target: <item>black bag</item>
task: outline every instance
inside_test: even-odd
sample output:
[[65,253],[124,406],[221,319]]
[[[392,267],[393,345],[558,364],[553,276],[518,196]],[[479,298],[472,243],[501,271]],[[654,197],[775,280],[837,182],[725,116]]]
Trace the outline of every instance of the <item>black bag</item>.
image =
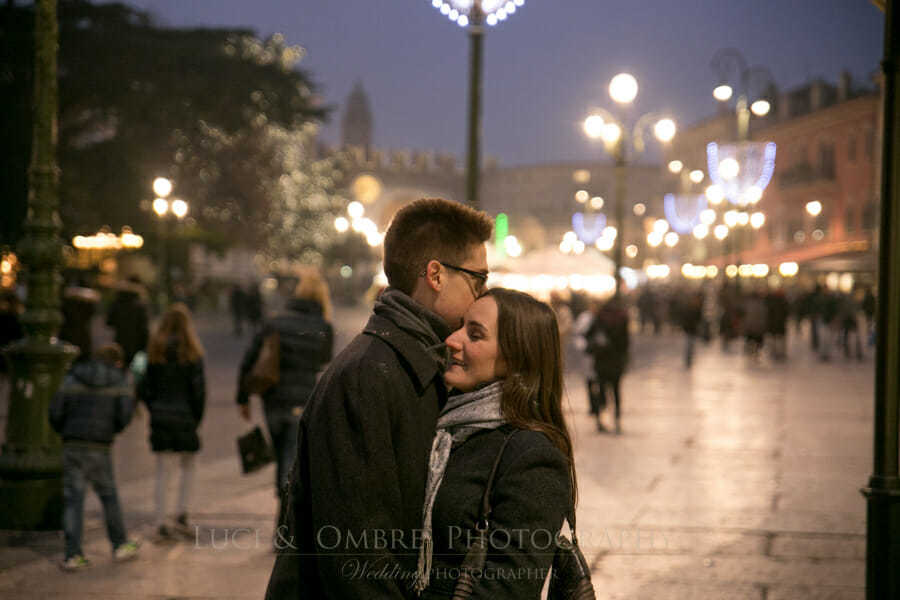
[[253,430],[239,437],[237,441],[243,475],[244,474],[252,473],[267,465],[275,460],[274,453],[272,449],[259,426],[256,426]]
[[557,536],[556,544],[557,548],[554,555],[551,573],[551,579],[548,594],[548,600],[595,600],[596,596],[590,578],[590,570],[584,557],[577,544],[575,529],[574,511],[567,517],[572,531],[572,541],[561,534]]
[[[577,538],[575,532],[574,508],[567,516],[572,532],[572,541],[559,533],[556,542],[557,547],[552,565],[548,600],[595,600],[596,596],[590,578],[590,571],[585,559],[577,545]],[[474,588],[474,574],[483,571],[488,549],[487,542],[490,516],[492,511],[490,500],[494,479],[505,447],[514,433],[510,433],[506,436],[496,458],[488,479],[482,501],[481,516],[476,525],[476,538],[467,551],[460,568],[461,572],[454,589],[453,600],[464,600],[472,595]]]

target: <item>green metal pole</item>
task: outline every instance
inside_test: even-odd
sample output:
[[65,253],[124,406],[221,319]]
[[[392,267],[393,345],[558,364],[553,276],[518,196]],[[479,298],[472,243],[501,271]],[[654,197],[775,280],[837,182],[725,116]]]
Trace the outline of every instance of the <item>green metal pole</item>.
[[5,442],[0,460],[0,529],[59,529],[62,514],[61,465],[61,446],[59,438],[51,429],[47,415],[49,402],[58,387],[65,369],[77,353],[76,347],[58,342],[55,337],[63,318],[60,312],[60,267],[62,262],[58,205],[59,171],[56,162],[58,98],[57,83],[58,34],[56,0],[38,0],[35,4],[35,74],[32,152],[29,174],[28,214],[25,226],[25,237],[19,249],[27,274],[28,296],[22,322],[27,337],[3,349],[10,362],[12,387]]
[[874,453],[873,472],[866,487],[862,491],[867,503],[866,599],[900,598],[900,477],[898,470],[898,423],[900,395],[900,179],[900,130],[897,125],[900,103],[897,87],[900,56],[900,24],[894,0],[886,1],[885,54],[882,65],[884,76],[884,95],[881,194],[881,222],[879,256],[879,275],[875,385]]
[[468,138],[466,181],[466,198],[469,205],[476,209],[480,208],[479,197],[480,151],[481,107],[481,75],[483,56],[483,16],[480,5],[480,1],[476,1],[471,12],[471,19],[469,27],[470,45],[470,64]]
[[622,280],[621,271],[624,263],[623,251],[626,235],[626,225],[624,216],[626,197],[626,186],[625,171],[626,161],[624,140],[620,139],[616,145],[614,153],[615,175],[615,216],[617,231],[614,248],[615,288],[615,294],[618,298],[622,292]]

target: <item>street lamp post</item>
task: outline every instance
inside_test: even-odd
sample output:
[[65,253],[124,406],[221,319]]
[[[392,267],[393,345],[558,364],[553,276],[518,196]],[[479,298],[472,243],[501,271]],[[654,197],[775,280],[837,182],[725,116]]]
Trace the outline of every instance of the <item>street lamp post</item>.
[[[625,170],[629,159],[629,151],[637,155],[645,150],[644,131],[654,119],[653,134],[660,141],[666,143],[672,140],[675,134],[676,126],[673,120],[655,113],[648,113],[637,119],[633,128],[629,130],[610,112],[601,108],[595,108],[585,120],[583,126],[586,135],[593,139],[602,138],[606,151],[613,157],[615,173],[615,207],[614,211],[617,233],[613,250],[613,256],[615,268],[615,292],[618,297],[621,293],[621,272],[623,265],[623,250],[626,238],[625,207],[627,193],[626,174]],[[636,79],[628,73],[621,73],[613,77],[609,85],[609,95],[617,104],[628,105],[636,98],[638,91],[638,84]]]
[[156,197],[151,206],[158,219],[158,243],[160,278],[160,294],[162,307],[167,304],[170,290],[170,276],[167,244],[170,237],[168,213],[170,213],[179,221],[185,217],[188,211],[188,204],[183,200],[176,198],[170,201],[168,199],[173,187],[172,181],[163,177],[157,177],[153,182],[152,187]]
[[456,22],[459,26],[468,28],[470,43],[469,94],[466,172],[466,200],[472,207],[479,208],[480,150],[481,124],[481,95],[484,25],[494,26],[505,20],[524,5],[525,0],[430,0],[432,5],[452,21]]
[[21,319],[26,338],[4,348],[11,370],[11,391],[5,441],[0,459],[0,529],[25,530],[60,529],[62,511],[61,440],[51,429],[47,417],[48,405],[77,349],[69,344],[59,342],[55,337],[62,322],[60,310],[60,267],[62,260],[58,207],[59,171],[56,160],[58,104],[57,66],[58,29],[56,0],[38,0],[35,5],[34,117],[25,236],[18,253],[27,269],[27,291],[26,310]]
[[886,12],[883,67],[884,81],[882,162],[881,175],[881,224],[879,245],[878,296],[876,322],[877,340],[876,345],[873,471],[866,487],[862,491],[867,503],[866,599],[871,600],[900,597],[900,510],[900,424],[900,375],[896,366],[900,363],[900,216],[900,172],[897,161],[900,144],[900,128],[897,121],[900,116],[900,96],[897,66],[900,62],[900,16],[896,0],[881,2]]
[[[728,83],[730,75],[736,74],[739,85],[738,94],[735,104],[737,120],[737,137],[739,141],[745,141],[749,139],[749,126],[751,113],[761,117],[767,115],[771,108],[771,103],[766,97],[772,84],[773,79],[768,69],[762,66],[748,66],[742,54],[734,48],[725,48],[717,52],[711,61],[711,65],[719,77],[719,82],[712,95],[721,102],[727,102],[733,97],[734,91],[733,87]],[[764,87],[764,92],[757,97],[751,102],[751,93],[753,84],[760,81]]]

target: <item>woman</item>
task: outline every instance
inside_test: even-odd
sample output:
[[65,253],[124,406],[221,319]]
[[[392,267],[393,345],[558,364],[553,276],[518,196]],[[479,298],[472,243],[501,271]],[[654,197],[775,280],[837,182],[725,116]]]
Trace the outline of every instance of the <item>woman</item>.
[[447,338],[451,363],[444,376],[446,384],[462,394],[451,395],[440,416],[433,445],[424,510],[423,539],[416,584],[425,599],[452,598],[459,569],[480,517],[482,498],[491,469],[507,436],[511,435],[501,457],[492,488],[492,512],[489,522],[489,549],[482,577],[476,579],[471,598],[512,599],[538,598],[552,562],[556,536],[573,505],[576,487],[571,442],[562,413],[562,365],[557,320],[550,307],[521,292],[496,288],[488,291],[468,309],[462,327]]
[[188,531],[187,513],[194,468],[194,456],[201,446],[197,430],[203,417],[205,402],[205,382],[202,347],[195,331],[188,308],[184,304],[174,303],[164,314],[148,345],[148,365],[137,391],[138,398],[145,403],[150,413],[151,447],[156,456],[156,521],[159,537],[167,537],[171,534],[166,521],[166,499],[169,473],[178,465],[181,477],[176,510],[176,527],[182,531]]
[[249,398],[246,382],[259,356],[265,339],[274,334],[278,334],[279,376],[278,382],[262,394],[266,422],[274,447],[277,465],[276,476],[276,496],[286,480],[296,452],[298,425],[302,411],[316,382],[318,374],[332,358],[333,332],[330,322],[332,309],[327,284],[317,270],[310,269],[303,272],[285,311],[272,318],[255,337],[244,357],[241,365],[237,400],[241,417],[250,421]]

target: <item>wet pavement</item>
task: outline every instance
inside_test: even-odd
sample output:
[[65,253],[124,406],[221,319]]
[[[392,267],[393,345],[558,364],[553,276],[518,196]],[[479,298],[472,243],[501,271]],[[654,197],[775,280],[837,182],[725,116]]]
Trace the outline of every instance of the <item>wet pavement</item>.
[[[858,491],[871,473],[873,402],[873,361],[820,363],[808,352],[804,338],[792,343],[788,362],[752,361],[737,351],[723,355],[718,345],[700,346],[691,371],[682,368],[682,338],[669,332],[658,337],[637,335],[631,368],[623,381],[623,434],[598,433],[588,413],[582,361],[573,356],[567,379],[569,410],[574,435],[579,489],[578,534],[591,566],[598,599],[857,599],[864,599],[865,503]],[[196,529],[177,541],[154,541],[151,455],[146,443],[146,422],[135,421],[116,446],[120,492],[130,533],[144,539],[140,558],[127,564],[113,564],[95,497],[86,502],[85,552],[95,563],[91,569],[70,575],[59,570],[62,535],[0,532],[0,596],[22,598],[261,598],[274,558],[270,548],[276,506],[272,466],[250,476],[240,476],[233,439],[245,429],[233,406],[234,369],[247,338],[235,342],[227,331],[203,325],[210,363],[210,405],[203,431],[204,449],[199,457],[192,515]],[[364,311],[343,311],[336,315],[347,335],[365,319]]]

